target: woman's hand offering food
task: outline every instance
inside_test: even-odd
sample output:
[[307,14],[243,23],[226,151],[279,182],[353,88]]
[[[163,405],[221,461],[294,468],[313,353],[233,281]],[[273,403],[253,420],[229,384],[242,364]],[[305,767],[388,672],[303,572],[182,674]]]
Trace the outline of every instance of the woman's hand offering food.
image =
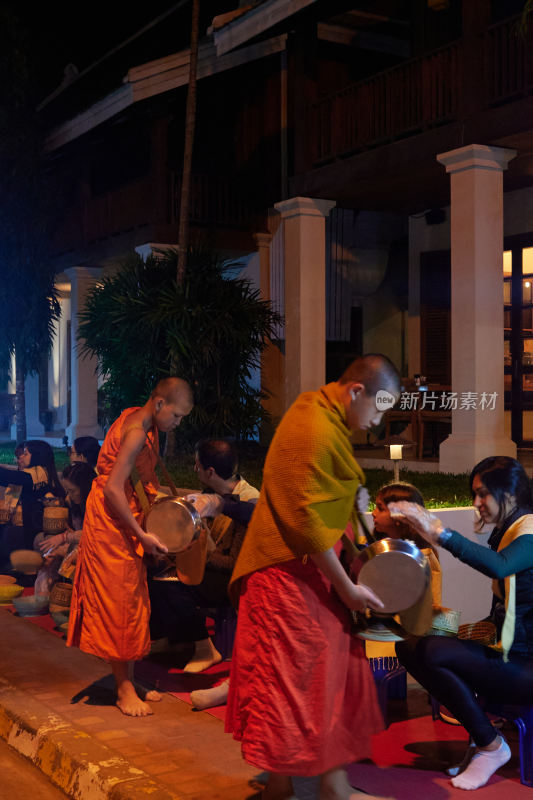
[[428,542],[433,545],[439,545],[439,537],[444,528],[439,518],[429,512],[421,506],[415,503],[404,501],[396,501],[388,504],[389,511],[392,518],[407,521],[417,533],[418,533]]
[[363,486],[359,486],[357,490],[355,503],[358,513],[363,514],[367,512],[369,506],[370,496],[368,490]]
[[218,494],[202,493],[187,495],[185,499],[189,502],[192,503],[202,518],[209,517],[214,517],[218,515],[222,507],[223,500]]

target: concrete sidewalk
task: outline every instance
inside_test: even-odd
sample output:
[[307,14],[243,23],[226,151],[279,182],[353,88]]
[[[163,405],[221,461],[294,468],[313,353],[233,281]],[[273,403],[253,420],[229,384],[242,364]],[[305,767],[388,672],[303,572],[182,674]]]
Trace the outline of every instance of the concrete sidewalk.
[[209,714],[193,711],[187,703],[168,695],[153,706],[155,715],[145,718],[126,718],[113,704],[113,683],[107,664],[94,657],[66,647],[62,639],[0,607],[0,736],[19,752],[30,759],[66,794],[80,800],[141,800],[250,800],[259,796],[258,771],[248,766],[241,758],[239,744],[223,731],[223,723]]

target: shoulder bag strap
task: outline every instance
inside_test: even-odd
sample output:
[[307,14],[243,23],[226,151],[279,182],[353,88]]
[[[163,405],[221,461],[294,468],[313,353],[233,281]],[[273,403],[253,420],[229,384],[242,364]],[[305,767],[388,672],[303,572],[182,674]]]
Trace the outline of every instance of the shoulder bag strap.
[[164,476],[165,480],[169,486],[173,495],[178,497],[178,492],[176,487],[161,457],[152,440],[148,436],[148,441],[150,445],[158,460],[159,465]]

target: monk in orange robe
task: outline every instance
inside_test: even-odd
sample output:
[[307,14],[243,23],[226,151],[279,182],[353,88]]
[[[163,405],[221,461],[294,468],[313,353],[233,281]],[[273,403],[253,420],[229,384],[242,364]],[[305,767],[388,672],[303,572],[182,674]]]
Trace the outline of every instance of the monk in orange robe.
[[373,679],[361,640],[351,634],[351,610],[382,609],[383,603],[367,586],[354,584],[345,572],[334,549],[350,519],[356,524],[355,500],[365,476],[354,458],[351,434],[378,424],[385,408],[394,405],[399,395],[399,377],[391,362],[382,355],[371,354],[354,360],[338,381],[300,395],[282,419],[274,435],[265,461],[261,491],[231,578],[230,595],[240,606],[232,663],[225,729],[240,741],[245,761],[269,773],[269,781],[261,797],[265,800],[289,800],[293,795],[291,777],[320,776],[318,800],[355,800],[363,795],[349,785],[345,765],[371,756],[371,736],[383,727]]
[[[125,715],[144,716],[152,713],[150,707],[138,694],[133,682],[133,663],[146,655],[150,647],[149,625],[150,607],[143,554],[165,554],[167,549],[157,536],[141,528],[143,513],[131,479],[132,470],[136,467],[148,498],[154,499],[159,486],[155,471],[158,431],[168,432],[174,429],[193,408],[192,388],[184,380],[173,377],[159,381],[145,406],[126,409],[109,429],[100,452],[97,465],[98,474],[88,497],[73,592],[67,644],[110,661],[117,688],[117,706]],[[146,694],[145,700],[159,700],[158,692]]]

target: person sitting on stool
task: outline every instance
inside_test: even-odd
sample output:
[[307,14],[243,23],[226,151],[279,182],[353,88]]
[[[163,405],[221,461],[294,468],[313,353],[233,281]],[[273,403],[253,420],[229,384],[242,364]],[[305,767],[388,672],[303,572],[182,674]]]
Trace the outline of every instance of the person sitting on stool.
[[149,580],[150,597],[152,609],[150,626],[152,640],[168,636],[170,642],[194,642],[194,652],[183,671],[195,673],[200,672],[221,661],[222,657],[215,647],[207,632],[205,615],[198,609],[224,606],[229,603],[227,591],[229,582],[246,530],[245,526],[218,512],[219,496],[235,496],[244,501],[255,501],[260,493],[238,474],[237,452],[234,443],[223,439],[204,439],[197,444],[195,455],[195,470],[206,491],[215,493],[201,496],[205,503],[213,499],[213,504],[211,536],[216,545],[215,549],[208,553],[204,578],[201,583],[195,586],[175,581]]

